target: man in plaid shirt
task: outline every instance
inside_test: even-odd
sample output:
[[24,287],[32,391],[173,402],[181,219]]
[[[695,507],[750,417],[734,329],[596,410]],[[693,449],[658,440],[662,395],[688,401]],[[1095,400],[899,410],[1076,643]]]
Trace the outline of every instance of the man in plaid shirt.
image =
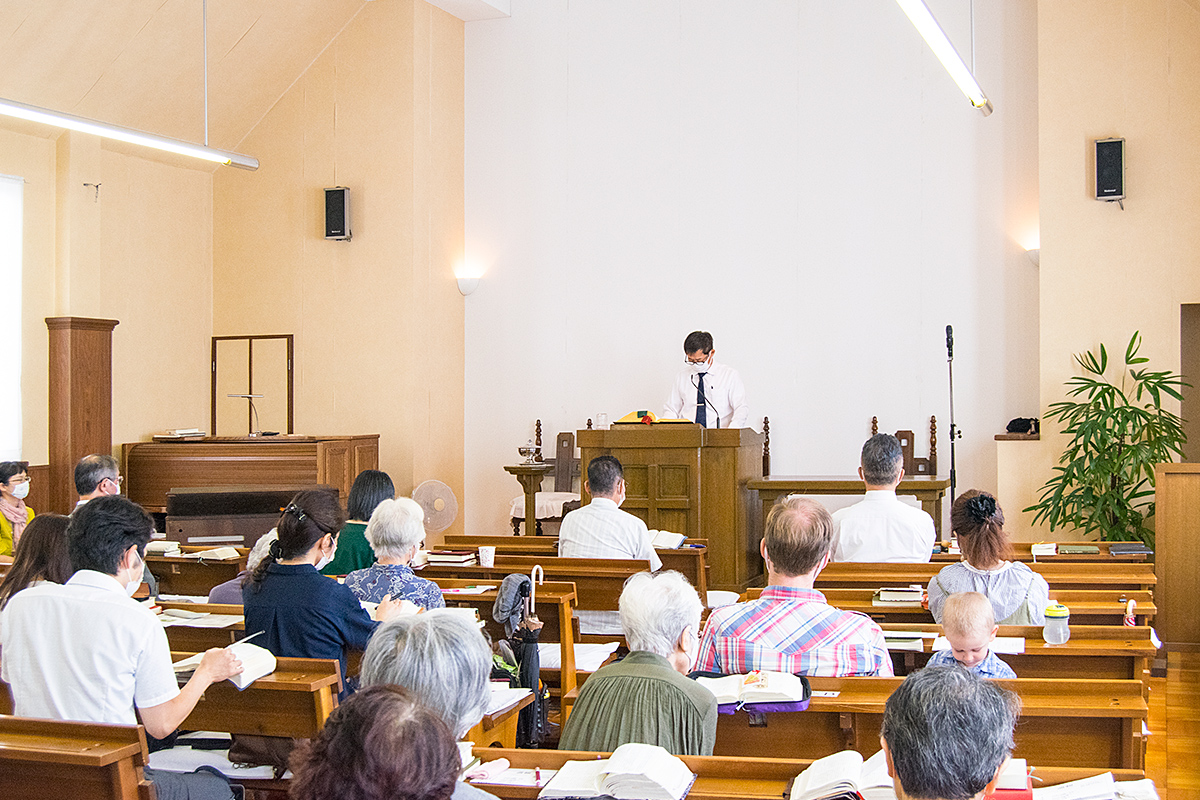
[[759,599],[715,609],[708,618],[694,670],[736,675],[758,669],[814,676],[893,676],[893,666],[880,628],[865,615],[832,608],[821,593],[813,589],[815,579],[830,559],[835,536],[829,512],[817,502],[799,497],[789,497],[774,506],[768,515],[761,549],[768,571],[768,584]]

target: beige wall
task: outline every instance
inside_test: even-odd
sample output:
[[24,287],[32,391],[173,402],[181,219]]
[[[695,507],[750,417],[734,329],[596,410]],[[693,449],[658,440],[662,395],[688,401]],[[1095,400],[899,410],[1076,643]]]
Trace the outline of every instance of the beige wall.
[[[208,404],[207,352],[211,318],[211,169],[193,169],[173,157],[157,160],[106,147],[96,137],[17,125],[0,132],[0,172],[25,177],[25,236],[23,288],[23,458],[35,463],[47,463],[47,316],[71,315],[119,319],[113,342],[113,443],[141,440],[165,428],[206,424]],[[84,182],[101,184],[99,196]]]
[[[316,434],[380,433],[381,463],[403,494],[430,477],[445,481],[463,500],[463,306],[451,268],[461,253],[463,237],[463,22],[419,1],[395,0],[368,4],[238,146],[239,151],[258,155],[263,165],[255,174],[224,169],[215,178],[213,334],[218,335],[293,333],[296,338],[296,432]],[[323,188],[337,185],[351,188],[352,242],[326,241],[323,237]]]
[[[1041,226],[1040,390],[1042,411],[1063,396],[1063,382],[1076,373],[1071,355],[1104,343],[1119,352],[1136,329],[1145,339],[1142,352],[1156,369],[1180,369],[1180,304],[1200,301],[1200,228],[1195,222],[1200,203],[1200,13],[1194,3],[1181,0],[1055,0],[1039,3],[1039,123]],[[1094,200],[1093,139],[1115,136],[1126,138],[1126,209]],[[1063,446],[1061,437],[1045,434],[1042,443],[1005,444],[1037,451],[1018,457],[1001,455],[1002,486],[1034,488],[1050,476],[1050,466]],[[1035,497],[1004,496],[1012,526],[1022,538],[1042,537],[1017,510]],[[1039,471],[1024,476],[1018,472],[1032,465]]]

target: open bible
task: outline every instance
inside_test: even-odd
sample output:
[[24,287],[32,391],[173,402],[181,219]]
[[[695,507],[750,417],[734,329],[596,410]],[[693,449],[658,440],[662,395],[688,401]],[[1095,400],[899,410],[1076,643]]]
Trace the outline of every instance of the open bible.
[[557,772],[540,794],[538,798],[578,798],[611,797],[621,800],[683,800],[696,777],[682,760],[658,746],[632,743],[619,746],[608,759],[592,761],[567,761]]
[[875,800],[896,800],[892,779],[888,776],[885,752],[881,750],[866,760],[857,751],[847,750],[815,761],[795,779],[788,800]]

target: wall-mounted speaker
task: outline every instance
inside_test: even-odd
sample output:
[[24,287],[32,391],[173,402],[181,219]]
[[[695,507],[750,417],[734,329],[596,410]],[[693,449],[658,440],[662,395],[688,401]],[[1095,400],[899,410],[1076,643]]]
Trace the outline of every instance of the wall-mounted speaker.
[[325,198],[325,239],[349,241],[351,237],[350,216],[350,190],[345,187],[324,188]]
[[1124,160],[1125,141],[1123,137],[1095,140],[1096,199],[1108,201],[1122,200],[1125,196],[1124,183]]

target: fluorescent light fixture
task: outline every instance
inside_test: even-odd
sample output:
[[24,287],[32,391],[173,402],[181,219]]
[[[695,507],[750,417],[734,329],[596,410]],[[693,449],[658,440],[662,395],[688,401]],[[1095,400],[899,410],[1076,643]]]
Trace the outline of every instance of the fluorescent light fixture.
[[240,154],[100,122],[77,116],[0,98],[0,114],[30,121],[68,129],[213,162],[249,170],[255,170],[260,166],[257,159]]
[[928,8],[922,0],[896,0],[957,85],[975,107],[980,109],[985,117],[993,112],[992,104]]

